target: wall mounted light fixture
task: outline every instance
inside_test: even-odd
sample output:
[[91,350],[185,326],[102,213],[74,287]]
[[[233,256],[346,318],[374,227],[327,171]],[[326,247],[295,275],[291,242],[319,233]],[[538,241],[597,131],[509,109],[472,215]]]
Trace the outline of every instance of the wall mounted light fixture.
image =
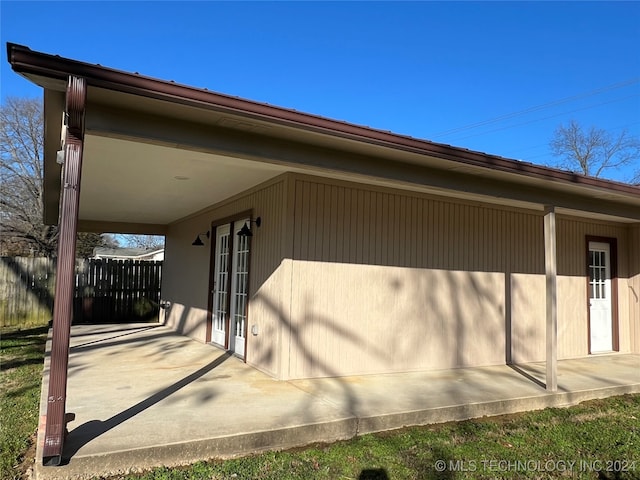
[[210,231],[206,231],[208,232],[200,233],[198,234],[196,238],[193,242],[192,245],[195,246],[203,246],[204,244],[201,238],[202,235],[206,236],[207,240],[210,236]]
[[250,224],[253,223],[259,228],[261,225],[261,217],[257,217],[255,220],[251,220],[247,221],[237,234],[239,236],[245,236],[249,237],[254,235],[253,234],[250,228]]

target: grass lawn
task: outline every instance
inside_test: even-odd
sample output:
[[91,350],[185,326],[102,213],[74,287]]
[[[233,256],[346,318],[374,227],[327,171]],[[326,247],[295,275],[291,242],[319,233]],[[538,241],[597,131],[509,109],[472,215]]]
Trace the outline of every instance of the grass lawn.
[[[272,452],[226,461],[201,462],[183,468],[159,468],[146,473],[117,478],[159,480],[182,479],[433,479],[532,478],[640,479],[640,395],[626,395],[603,400],[591,401],[567,409],[550,409],[535,412],[405,429],[398,431],[363,436],[353,440],[281,452]],[[15,468],[27,450],[29,437],[35,432],[45,327],[19,332],[3,333],[1,343],[2,378],[0,456],[0,478],[20,479],[20,471]]]
[[537,478],[640,479],[640,395],[627,395],[603,400],[586,402],[578,406],[565,409],[549,409],[542,411],[444,424],[364,436],[353,440],[287,452],[268,453],[229,461],[202,462],[183,469],[160,468],[146,474],[120,478],[157,480],[166,479],[427,479]]
[[30,439],[36,430],[38,421],[38,410],[45,341],[48,327],[35,327],[25,330],[14,330],[2,329],[0,335],[0,479],[21,479],[20,463],[30,444]]

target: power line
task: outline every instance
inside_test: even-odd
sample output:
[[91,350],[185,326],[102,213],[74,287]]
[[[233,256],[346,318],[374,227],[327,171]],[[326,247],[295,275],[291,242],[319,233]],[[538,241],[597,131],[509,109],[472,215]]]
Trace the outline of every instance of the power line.
[[476,128],[516,117],[573,101],[585,98],[605,92],[634,84],[640,82],[640,77],[636,77],[628,80],[600,88],[584,93],[539,105],[515,112],[503,115],[486,120],[451,129],[431,135],[430,138],[434,138],[443,136],[447,136],[467,130]]
[[[506,157],[512,158],[521,152],[533,150],[544,147],[548,147],[550,145],[547,143],[542,143],[544,144],[539,144],[532,146],[516,149],[518,150],[513,150],[509,153],[505,154]],[[635,123],[630,123],[623,125],[619,125],[615,127],[605,129],[609,132],[614,132],[622,130],[632,126],[640,125],[640,122],[633,122]],[[537,158],[535,157],[528,157],[531,158]]]
[[603,102],[585,107],[563,112],[545,117],[540,118],[517,124],[513,124],[487,131],[456,138],[453,139],[452,142],[458,142],[462,140],[500,131],[542,121],[547,119],[554,118],[578,111],[581,111],[613,103],[640,96],[640,94],[636,94],[612,100],[607,102]]

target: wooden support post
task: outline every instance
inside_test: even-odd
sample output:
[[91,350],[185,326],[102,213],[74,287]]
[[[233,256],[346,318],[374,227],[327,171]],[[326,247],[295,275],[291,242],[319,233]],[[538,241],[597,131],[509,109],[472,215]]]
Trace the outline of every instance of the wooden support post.
[[66,132],[63,142],[64,156],[59,224],[58,255],[53,322],[53,330],[43,454],[43,465],[56,466],[61,464],[67,418],[65,410],[71,321],[72,322],[76,244],[84,131],[84,118],[86,95],[86,81],[82,78],[70,76],[66,94]]
[[553,392],[557,391],[557,277],[556,226],[555,207],[551,206],[545,207],[544,222],[545,258],[546,290],[546,390]]

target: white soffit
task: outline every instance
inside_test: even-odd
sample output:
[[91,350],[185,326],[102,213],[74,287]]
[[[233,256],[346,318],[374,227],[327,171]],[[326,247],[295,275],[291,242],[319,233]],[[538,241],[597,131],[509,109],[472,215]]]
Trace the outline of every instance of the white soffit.
[[287,169],[276,165],[163,146],[87,134],[85,138],[83,160],[79,219],[92,221],[167,224],[214,204],[283,173]]

